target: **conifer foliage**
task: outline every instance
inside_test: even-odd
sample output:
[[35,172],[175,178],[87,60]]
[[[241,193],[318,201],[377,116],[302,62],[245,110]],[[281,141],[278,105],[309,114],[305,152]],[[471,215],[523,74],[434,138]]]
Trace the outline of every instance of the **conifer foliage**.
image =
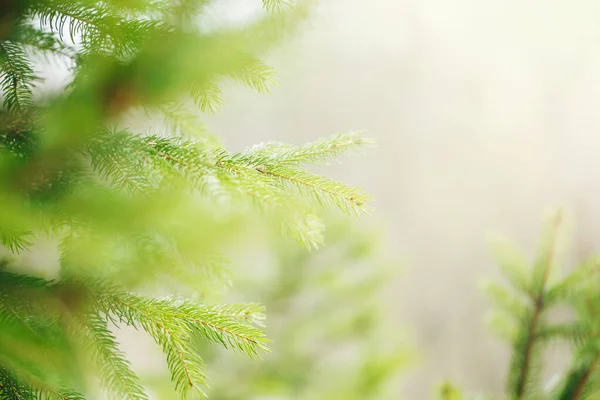
[[[223,147],[217,138],[204,131],[197,112],[214,112],[223,106],[219,83],[229,78],[265,93],[273,84],[273,71],[258,58],[305,18],[307,8],[302,4],[291,6],[285,1],[264,0],[265,16],[241,26],[202,23],[204,12],[213,2],[202,0],[10,0],[0,6],[0,91],[3,103],[0,121],[0,242],[12,256],[4,258],[0,272],[0,399],[95,399],[90,381],[98,383],[110,399],[149,399],[109,326],[131,326],[146,332],[164,352],[175,390],[183,397],[202,395],[206,380],[202,357],[194,343],[200,339],[256,357],[268,350],[263,326],[264,310],[259,304],[211,304],[198,294],[202,289],[229,279],[221,251],[238,230],[246,215],[256,209],[267,223],[279,224],[283,232],[311,248],[322,244],[323,225],[317,215],[321,208],[335,208],[352,215],[365,210],[369,197],[359,190],[307,171],[303,165],[324,162],[368,143],[361,134],[349,133],[297,147],[271,142],[234,154]],[[60,255],[58,271],[51,277],[32,276],[20,256],[42,239],[53,241]],[[36,90],[48,61],[69,69],[71,80],[66,88],[50,93]],[[127,124],[127,117],[138,111],[163,116],[168,133],[138,132]],[[147,286],[158,283],[186,286],[196,296],[156,298],[144,293]]]
[[[239,355],[210,345],[206,342],[201,343],[206,364],[213,377],[209,396],[223,400],[239,400],[263,398],[310,400],[342,399],[347,400],[377,400],[400,399],[400,379],[415,360],[415,355],[400,327],[390,317],[394,304],[381,299],[381,292],[391,286],[399,272],[399,262],[387,257],[381,247],[381,234],[347,219],[335,218],[327,221],[327,247],[317,252],[307,252],[290,242],[276,236],[267,243],[273,256],[268,273],[236,285],[236,291],[260,300],[269,310],[269,337],[273,339],[273,352],[267,355],[261,363],[241,359]],[[149,376],[144,381],[159,381]]]
[[[573,400],[596,399],[600,394],[600,344],[598,336],[600,289],[600,261],[597,256],[590,257],[569,270],[561,266],[562,213],[558,212],[550,220],[544,231],[537,256],[531,262],[515,247],[507,242],[497,241],[495,251],[506,282],[505,286],[491,280],[486,286],[486,291],[495,306],[491,320],[493,329],[510,344],[512,355],[507,376],[505,398],[513,400],[538,399]],[[545,356],[550,348],[561,342],[568,344],[571,355],[571,362],[558,377],[549,382],[544,379],[544,370],[547,366]],[[463,394],[461,390],[448,383],[441,387],[440,396],[444,399],[492,399],[496,397],[470,397]],[[568,310],[568,318],[557,318],[557,312]]]

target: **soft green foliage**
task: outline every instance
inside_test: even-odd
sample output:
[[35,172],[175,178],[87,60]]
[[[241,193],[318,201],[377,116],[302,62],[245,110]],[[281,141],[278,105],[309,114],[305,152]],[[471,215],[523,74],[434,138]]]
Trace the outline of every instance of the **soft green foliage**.
[[[205,131],[198,114],[219,111],[223,105],[219,83],[230,78],[264,94],[274,85],[273,70],[259,58],[306,18],[308,8],[303,2],[264,1],[265,15],[242,26],[208,28],[200,23],[204,10],[214,2],[203,0],[21,0],[2,5],[0,20],[0,91],[3,100],[0,121],[0,241],[7,255],[0,271],[0,399],[72,399],[97,398],[93,388],[99,385],[110,399],[148,399],[147,394],[110,327],[131,326],[148,334],[164,352],[174,387],[182,397],[203,395],[207,379],[198,341],[210,342],[257,359],[268,352],[263,324],[264,308],[256,304],[214,304],[208,296],[217,287],[226,285],[231,277],[225,254],[242,236],[249,223],[257,230],[274,225],[309,248],[323,244],[323,226],[318,213],[324,208],[335,208],[352,215],[367,210],[368,196],[361,191],[307,171],[305,165],[329,161],[369,142],[358,133],[343,134],[301,146],[266,143],[234,154],[223,147],[217,137]],[[23,257],[43,241],[53,243],[58,254],[57,268],[35,278]],[[51,93],[38,90],[45,62],[56,61],[71,72],[69,85]],[[137,131],[128,120],[141,112],[164,118],[167,134]],[[148,293],[167,293],[175,287],[179,289],[172,296],[158,298]]]
[[[506,398],[514,400],[527,399],[550,399],[565,400],[596,399],[600,394],[600,343],[598,337],[600,319],[597,306],[600,302],[600,262],[597,257],[592,257],[570,271],[561,267],[559,254],[562,213],[557,213],[549,222],[542,239],[537,256],[531,263],[513,246],[505,242],[496,244],[496,252],[503,274],[507,282],[506,286],[490,281],[486,286],[486,292],[496,306],[492,320],[495,331],[511,345],[512,355],[506,386]],[[572,361],[554,385],[545,385],[542,378],[546,353],[556,342],[564,342],[570,345]],[[457,389],[442,389],[439,393],[447,393],[442,398],[462,398]],[[569,310],[570,317],[565,321],[558,321],[555,312]]]
[[[214,376],[209,393],[210,397],[221,400],[286,399],[319,400],[337,399],[352,400],[367,400],[398,399],[401,374],[413,360],[413,354],[401,329],[390,319],[394,309],[381,297],[384,291],[399,273],[398,263],[383,256],[383,251],[378,245],[380,237],[373,229],[355,226],[338,219],[328,223],[327,240],[328,246],[317,252],[307,252],[273,235],[269,248],[265,249],[268,265],[263,274],[254,270],[258,266],[249,265],[245,280],[236,285],[236,297],[259,299],[268,308],[269,336],[273,341],[273,352],[268,354],[261,363],[241,360],[235,353],[228,353],[207,343],[199,343],[210,375]],[[160,380],[151,376],[146,378],[159,391],[169,389],[161,387]]]

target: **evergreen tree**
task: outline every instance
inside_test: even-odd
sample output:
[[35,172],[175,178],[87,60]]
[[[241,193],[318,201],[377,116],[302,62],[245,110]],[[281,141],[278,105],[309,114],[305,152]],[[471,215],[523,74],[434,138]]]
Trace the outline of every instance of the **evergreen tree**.
[[[233,154],[202,127],[195,111],[214,112],[222,106],[220,81],[231,78],[260,92],[268,92],[273,82],[273,71],[258,58],[305,18],[307,9],[304,4],[284,8],[286,1],[263,0],[264,16],[243,26],[210,25],[201,15],[214,3],[206,0],[10,0],[0,7],[0,90],[3,101],[0,122],[0,242],[9,252],[0,269],[0,399],[71,399],[98,398],[94,391],[96,381],[110,399],[149,399],[145,389],[118,344],[110,326],[132,326],[149,334],[165,354],[174,389],[182,396],[202,396],[206,379],[202,356],[195,343],[200,339],[259,358],[268,348],[262,322],[264,309],[258,304],[213,304],[202,292],[229,280],[224,252],[254,209],[268,222],[312,249],[323,242],[319,209],[336,208],[353,215],[365,210],[369,197],[359,190],[306,171],[305,164],[323,163],[369,142],[358,133],[342,134],[299,147],[267,142]],[[49,276],[34,275],[22,256],[42,239],[53,241],[59,254],[59,267]],[[70,70],[70,84],[58,91],[46,94],[38,89],[44,62],[56,62]],[[126,123],[134,111],[164,118],[168,132],[137,132]],[[148,288],[188,287],[162,298],[150,296]]]

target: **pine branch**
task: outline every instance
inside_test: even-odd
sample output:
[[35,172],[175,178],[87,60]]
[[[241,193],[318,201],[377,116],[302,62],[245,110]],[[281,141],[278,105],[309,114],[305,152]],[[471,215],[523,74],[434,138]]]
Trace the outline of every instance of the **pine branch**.
[[0,243],[5,246],[13,253],[17,254],[22,251],[28,249],[33,243],[33,236],[32,232],[28,231],[20,232],[8,231],[4,229],[0,229]]
[[529,297],[533,298],[535,296],[531,292],[532,283],[530,273],[529,262],[519,249],[512,244],[505,240],[495,239],[492,247],[494,256],[504,276],[513,287]]
[[514,345],[516,339],[519,332],[521,319],[515,319],[513,315],[501,310],[494,310],[486,315],[486,321],[491,330],[501,339]]
[[0,395],[3,400],[31,400],[35,398],[35,392],[31,387],[20,382],[14,375],[4,368],[0,368]]
[[263,326],[265,307],[257,303],[249,303],[247,304],[231,304],[212,306],[203,306],[207,311],[221,315],[233,320],[237,320],[247,324],[259,326]]
[[547,302],[554,304],[565,301],[570,302],[577,299],[581,296],[585,297],[585,293],[583,292],[590,283],[597,279],[600,272],[600,260],[596,257],[591,257],[580,266],[576,268],[567,276],[549,288],[547,296]]
[[[558,333],[564,338],[573,343],[577,350],[573,357],[572,364],[563,380],[562,387],[555,398],[562,400],[571,399],[577,400],[587,398],[589,394],[600,390],[600,382],[596,373],[600,357],[598,345],[600,336],[599,314],[597,306],[598,299],[597,260],[590,260],[567,276],[564,280],[555,286],[554,295],[560,294],[553,300],[562,300],[573,306],[578,315],[577,321],[561,329]],[[570,286],[570,292],[565,288]]]
[[[227,268],[227,260],[216,251],[222,237],[206,233],[206,240],[198,236],[197,241],[186,239],[186,232],[178,232],[177,228],[164,227],[164,229],[153,231],[141,231],[135,230],[125,235],[116,235],[110,243],[98,245],[106,248],[102,257],[103,261],[92,267],[101,276],[109,280],[118,280],[121,286],[129,288],[144,287],[149,283],[158,281],[162,283],[175,282],[179,288],[188,287],[195,291],[213,289],[228,282],[232,276]],[[90,247],[86,238],[81,244],[67,238],[61,257],[61,264],[81,265],[85,261],[86,251]],[[223,222],[217,222],[204,219],[199,224],[206,226],[222,226]],[[92,237],[89,239],[96,243],[103,240]],[[127,269],[113,267],[116,265],[126,265]],[[198,241],[204,243],[203,247],[197,247]],[[189,222],[193,225],[191,216]],[[81,254],[76,254],[81,250]]]
[[39,29],[34,28],[29,22],[23,22],[19,27],[17,36],[12,39],[22,45],[32,49],[38,54],[45,55],[49,53],[69,59],[71,59],[76,55],[76,50],[63,41],[58,39],[55,34],[49,32],[45,32]]
[[224,105],[224,102],[222,98],[223,92],[215,82],[207,82],[202,85],[194,85],[190,91],[192,97],[196,106],[201,109],[202,112],[214,114],[222,109]]
[[203,371],[204,363],[192,348],[190,333],[186,326],[182,326],[179,321],[165,320],[162,314],[144,304],[139,304],[135,301],[129,302],[119,297],[116,301],[119,308],[112,308],[112,314],[134,326],[139,324],[161,346],[167,357],[167,364],[176,388],[185,397],[190,389],[197,391],[201,396],[207,397],[201,387],[205,384],[206,376]]
[[[312,209],[303,204],[293,192],[281,185],[281,177],[275,177],[276,168],[269,174],[260,171],[251,165],[245,165],[243,157],[237,154],[231,155],[224,150],[212,147],[204,148],[202,143],[175,138],[164,138],[156,136],[141,137],[124,132],[99,136],[86,151],[91,156],[93,168],[105,178],[110,178],[117,186],[128,190],[142,192],[160,187],[169,187],[170,182],[179,183],[186,182],[208,196],[222,202],[235,200],[249,201],[267,214],[274,213],[283,219],[286,229],[305,244],[314,245],[320,242],[319,236],[322,226],[312,215]],[[301,188],[307,187],[311,191],[304,191],[306,198],[317,204],[334,205],[348,212],[357,208],[365,208],[362,204],[368,198],[358,190],[315,176],[310,176],[307,181],[300,181],[301,171],[294,170],[295,177],[289,176]],[[120,154],[118,160],[112,154]],[[155,180],[148,182],[148,178]]]
[[[145,299],[131,295],[121,293],[118,298],[114,296],[111,301],[124,306],[122,311],[115,307],[109,310],[114,314],[125,319],[129,323],[135,323],[137,319],[151,319],[165,326],[176,326],[185,330],[189,333],[197,333],[208,340],[221,344],[226,347],[237,348],[251,357],[258,356],[258,351],[266,351],[264,333],[250,324],[244,322],[244,320],[257,321],[263,319],[262,315],[256,305],[228,305],[221,308],[216,306],[204,306],[185,301]],[[129,315],[125,310],[129,310]]]
[[[130,17],[143,19],[145,17],[159,16],[170,11],[173,7],[173,2],[170,0],[136,0],[132,1],[114,0],[105,0],[104,3],[110,8],[112,12]],[[92,5],[96,2],[93,0],[82,0],[85,2]]]
[[329,138],[319,140],[297,147],[291,146],[276,142],[271,142],[254,146],[247,150],[244,154],[247,162],[258,165],[270,165],[274,164],[282,166],[287,165],[296,165],[306,163],[312,164],[325,163],[325,164],[335,158],[360,149],[372,144],[373,142],[364,136],[363,132],[350,132],[336,135]]
[[585,398],[586,390],[592,375],[596,370],[600,361],[600,354],[594,349],[587,349],[582,351],[574,367],[569,372],[565,380],[565,384],[557,397],[558,400],[579,400]]
[[31,18],[39,18],[41,26],[46,26],[53,32],[59,35],[60,40],[64,41],[65,27],[72,43],[78,43],[77,37],[81,37],[85,43],[85,37],[102,31],[102,20],[108,16],[106,8],[100,6],[96,8],[89,7],[79,2],[73,2],[69,3],[57,0],[41,2],[34,5],[30,11]]
[[203,371],[203,362],[193,349],[189,332],[186,326],[178,321],[170,320],[164,316],[160,309],[155,308],[151,300],[142,299],[120,292],[109,286],[95,284],[93,294],[95,302],[101,312],[106,313],[109,318],[116,318],[115,322],[124,322],[129,325],[142,328],[160,345],[166,355],[168,368],[171,372],[175,387],[185,397],[191,388],[204,397],[206,397],[200,386],[205,384],[206,377]]
[[[239,66],[231,70],[228,74],[233,78],[243,84],[254,89],[260,93],[270,93],[270,86],[275,85],[274,70],[266,65],[259,58],[248,56],[250,57],[244,57],[243,61],[239,62]],[[213,91],[213,95],[219,95],[219,93]]]
[[[0,353],[0,362],[6,370],[17,371],[22,384],[18,387],[26,388],[28,392],[61,393],[57,388],[66,385],[75,385],[77,374],[72,368],[74,364],[73,360],[69,358],[70,352],[64,345],[55,339],[52,331],[41,332],[31,331],[31,324],[27,327],[14,324],[7,324],[7,320],[0,308],[0,342],[2,346]],[[37,397],[24,397],[29,400]]]
[[324,237],[323,233],[325,226],[323,223],[314,213],[310,212],[311,213],[284,214],[280,216],[282,233],[287,237],[292,237],[309,249],[316,249],[324,243]]
[[224,151],[216,164],[223,171],[217,171],[213,183],[213,188],[217,182],[222,184],[217,185],[218,189],[222,189],[221,193],[228,199],[231,195],[231,189],[235,189],[233,195],[241,195],[252,200],[252,204],[267,215],[273,217],[279,221],[284,235],[292,237],[310,248],[316,248],[323,243],[323,231],[324,227],[320,219],[316,216],[313,208],[302,202],[283,188],[281,184],[268,175],[262,173],[252,166],[242,164],[235,153],[232,157]]
[[110,178],[120,187],[135,191],[144,192],[155,188],[168,177],[181,177],[185,180],[193,183],[198,182],[207,171],[206,161],[207,155],[200,151],[200,144],[175,138],[164,138],[156,136],[141,137],[124,131],[101,134],[85,149],[91,159],[93,169],[106,178]]
[[495,304],[497,308],[518,319],[522,318],[526,311],[526,306],[523,302],[523,298],[516,297],[510,290],[494,281],[486,281],[484,285],[484,290],[488,296]]
[[186,108],[182,103],[172,102],[159,107],[159,112],[163,114],[168,136],[180,136],[185,137],[190,140],[196,140],[206,147],[220,147],[220,140],[215,136],[209,133],[207,129],[198,117],[197,113]]
[[[195,242],[187,243],[184,239],[176,243],[169,243],[163,238],[159,238],[156,242],[152,236],[146,244],[150,248],[148,260],[144,263],[145,254],[141,252],[141,265],[146,264],[145,269],[149,275],[154,274],[153,268],[160,274],[154,278],[161,279],[169,279],[194,290],[212,288],[218,283],[226,286],[232,277],[231,272],[228,268],[228,260],[217,252],[206,249],[198,249]],[[208,239],[202,241],[208,244]]]
[[269,12],[279,12],[286,7],[289,7],[294,4],[293,0],[262,0],[264,9]]
[[367,211],[366,204],[370,199],[370,196],[364,193],[361,189],[353,188],[329,179],[301,170],[285,167],[275,167],[258,168],[259,172],[273,177],[285,184],[290,184],[294,188],[305,198],[320,206],[332,208],[337,207],[345,213],[359,215],[359,211]]
[[514,394],[516,399],[524,399],[527,393],[526,389],[529,383],[535,348],[538,337],[538,326],[543,305],[540,301],[535,303],[533,312],[524,319],[522,323],[525,328],[525,335],[518,335],[520,336],[515,343],[515,349],[513,355],[513,360],[511,368],[511,372],[510,391]]
[[580,323],[571,323],[569,324],[555,324],[545,327],[539,331],[538,338],[542,341],[566,341],[577,346],[581,346],[592,337],[600,337],[600,332],[590,332],[590,328]]
[[192,388],[203,394],[201,386],[205,384],[206,377],[203,371],[203,362],[193,348],[191,340],[194,334],[227,347],[237,348],[252,357],[257,356],[259,350],[266,350],[264,344],[266,340],[262,331],[242,321],[260,319],[255,305],[229,305],[223,308],[203,306],[181,301],[147,299],[118,291],[106,286],[96,286],[93,290],[93,295],[100,310],[116,318],[115,323],[123,322],[129,325],[141,327],[153,337],[167,355],[167,362],[177,389],[184,395]]
[[111,33],[112,41],[119,56],[123,56],[136,53],[141,48],[145,45],[147,40],[156,36],[172,33],[175,29],[163,21],[144,19],[139,20],[124,20],[118,22]]
[[143,389],[136,374],[131,369],[130,363],[124,358],[124,354],[119,349],[115,338],[110,331],[105,320],[94,314],[92,314],[83,321],[83,330],[88,341],[87,345],[91,347],[100,373],[102,377],[101,384],[103,389],[110,393],[112,397],[125,400],[147,400],[148,398]]
[[157,187],[161,176],[152,170],[152,166],[149,159],[142,150],[136,148],[135,137],[127,132],[108,132],[98,136],[84,147],[84,154],[90,158],[92,169],[96,172],[105,180],[109,180],[114,187],[123,189],[136,194],[147,194]]
[[246,321],[259,321],[263,319],[262,310],[256,304],[244,305],[231,304],[224,306],[200,307],[194,304],[184,302],[178,305],[178,309],[184,313],[194,327],[200,336],[210,341],[221,344],[226,348],[235,348],[252,357],[260,358],[259,351],[268,351],[263,331],[251,325]]
[[39,19],[42,26],[46,26],[53,32],[59,35],[60,40],[64,42],[64,33],[67,29],[71,42],[81,44],[84,51],[89,53],[100,50],[105,51],[112,51],[119,58],[136,52],[144,41],[151,35],[170,32],[171,28],[161,21],[142,19],[129,20],[122,18],[120,14],[102,4],[95,3],[88,5],[79,1],[71,1],[51,0],[35,5],[30,11],[32,17]]
[[[248,170],[255,170],[264,175],[275,179],[274,183],[287,185],[291,183],[291,188],[295,189],[305,198],[320,206],[334,206],[349,214],[367,210],[366,204],[371,198],[359,189],[350,187],[310,173],[295,166],[302,161],[311,161],[322,160],[364,143],[360,137],[353,137],[350,141],[348,137],[339,136],[325,143],[319,141],[313,146],[307,146],[303,148],[290,151],[279,146],[266,146],[262,148],[255,148],[243,153],[236,153],[227,158],[219,160],[222,165],[233,166],[240,172],[240,166],[244,166]],[[315,151],[311,156],[311,150]],[[289,189],[288,185],[283,187]]]
[[71,390],[59,390],[59,391],[48,389],[43,389],[38,392],[38,397],[34,400],[86,400],[86,398],[81,394],[75,391]]
[[523,318],[520,331],[514,344],[513,359],[510,370],[509,381],[509,393],[516,399],[522,399],[526,396],[535,355],[535,348],[539,339],[539,332],[542,327],[541,318],[546,306],[545,298],[546,294],[546,285],[554,260],[558,225],[560,222],[560,214],[554,220],[546,242],[541,254],[534,268],[534,279],[532,283],[532,291],[534,298],[532,308]]
[[33,106],[32,93],[32,89],[38,79],[34,73],[33,67],[20,46],[14,43],[7,41],[0,41],[0,89],[4,98],[4,106],[9,111],[18,112],[22,112]]

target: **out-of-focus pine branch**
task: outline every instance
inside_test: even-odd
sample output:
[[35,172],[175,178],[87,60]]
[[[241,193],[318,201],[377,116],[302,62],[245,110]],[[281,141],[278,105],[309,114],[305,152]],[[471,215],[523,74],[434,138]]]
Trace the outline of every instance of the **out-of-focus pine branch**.
[[[349,214],[367,210],[368,195],[357,189],[308,172],[307,166],[342,154],[367,143],[360,135],[344,135],[301,147],[267,146],[233,154],[202,123],[202,113],[213,113],[223,108],[221,82],[231,79],[260,93],[268,93],[275,84],[274,71],[260,58],[300,25],[310,8],[306,3],[264,2],[265,15],[244,25],[210,29],[197,25],[210,0],[45,0],[11,1],[0,9],[0,179],[0,242],[8,254],[0,272],[0,397],[10,399],[74,399],[97,398],[96,385],[111,398],[142,399],[150,398],[111,327],[131,326],[147,333],[164,353],[172,383],[181,396],[203,395],[208,381],[198,340],[233,350],[255,359],[269,351],[263,325],[264,309],[258,304],[223,304],[208,300],[211,293],[231,284],[232,268],[225,255],[248,226],[260,230],[275,225],[310,248],[321,245],[324,227],[318,213],[325,208],[335,208]],[[25,258],[44,240],[52,242],[58,259],[50,279],[30,276],[32,269]],[[65,86],[46,94],[38,87],[46,62],[57,60],[70,74]],[[164,126],[151,132],[137,132],[126,119],[139,110],[162,119]],[[172,294],[172,298],[147,295],[150,290]]]

